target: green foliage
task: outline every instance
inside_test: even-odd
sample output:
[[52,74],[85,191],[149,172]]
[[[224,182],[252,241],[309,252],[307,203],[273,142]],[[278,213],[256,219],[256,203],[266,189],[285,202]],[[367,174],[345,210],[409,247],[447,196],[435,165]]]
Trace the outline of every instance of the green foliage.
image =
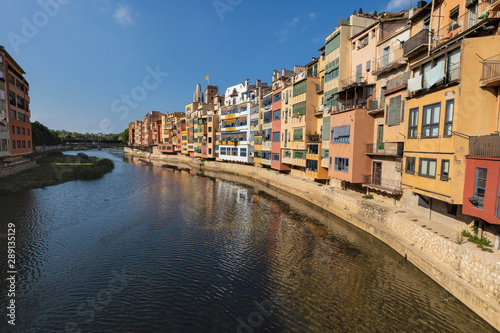
[[363,12],[362,8],[359,8],[358,14],[363,14]]
[[129,128],[126,128],[120,135],[119,140],[121,140],[124,144],[128,144],[129,136]]
[[85,161],[89,160],[89,156],[87,154],[83,153],[78,153],[77,156],[80,156],[78,157],[83,158],[81,159]]
[[42,124],[36,121],[31,124],[32,130],[31,128],[32,134],[33,146],[53,145],[57,145],[61,143],[61,139],[52,131]]
[[489,248],[493,246],[490,241],[490,240],[484,237],[479,238],[478,235],[478,227],[476,226],[472,226],[472,230],[473,234],[472,234],[466,230],[462,230],[462,235],[467,238],[469,242],[476,244],[482,251],[490,252],[494,252]]
[[366,195],[361,198],[368,199],[374,199],[373,195],[369,194],[370,195]]

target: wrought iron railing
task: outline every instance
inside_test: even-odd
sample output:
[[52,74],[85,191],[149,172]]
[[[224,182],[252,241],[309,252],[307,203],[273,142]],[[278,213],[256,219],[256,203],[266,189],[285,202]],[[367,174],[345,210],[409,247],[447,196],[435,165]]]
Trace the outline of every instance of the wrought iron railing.
[[481,80],[488,80],[496,78],[500,78],[500,60],[485,60],[483,63],[483,68]]
[[429,43],[429,36],[430,32],[429,31],[424,29],[419,32],[403,43],[403,50],[404,56],[406,56],[422,46],[427,46]]
[[384,68],[388,68],[392,65],[397,63],[401,63],[402,64],[406,63],[406,59],[403,56],[404,49],[402,48],[398,48],[398,49],[383,55],[375,60],[374,63],[374,71],[380,71],[384,69]]
[[389,91],[402,86],[408,83],[409,76],[409,72],[404,72],[404,73],[393,78],[388,80],[386,83],[386,87],[387,91]]

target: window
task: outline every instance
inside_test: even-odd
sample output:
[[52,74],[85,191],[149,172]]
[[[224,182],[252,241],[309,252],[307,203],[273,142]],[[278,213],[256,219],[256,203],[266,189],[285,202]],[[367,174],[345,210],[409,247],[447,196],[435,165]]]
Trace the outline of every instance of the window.
[[21,82],[17,80],[16,81],[16,87],[22,91],[24,91],[24,88],[22,82]]
[[272,142],[280,142],[280,132],[273,132],[273,138]]
[[210,148],[208,148],[208,154],[212,154],[212,149]]
[[412,139],[417,138],[418,122],[418,113],[419,109],[418,108],[417,108],[410,109],[409,114],[408,136],[408,139]]
[[283,158],[291,158],[291,151],[289,150],[283,150]]
[[220,147],[220,155],[226,155],[226,147]]
[[305,151],[294,151],[294,155],[293,157],[297,159],[305,159]]
[[414,175],[415,173],[415,164],[416,158],[414,157],[406,157],[406,162],[405,173]]
[[281,110],[277,110],[273,111],[273,120],[280,120],[281,112]]
[[333,135],[332,135],[334,144],[335,143],[349,143],[350,141],[350,125],[347,125],[343,126],[337,126],[333,128]]
[[208,121],[211,122],[212,122],[212,117],[208,117]]
[[317,172],[318,166],[318,161],[316,160],[306,160],[306,171],[313,172]]
[[21,134],[24,135],[25,135],[25,128],[21,128]]
[[327,40],[325,44],[325,56],[329,54],[335,50],[340,47],[340,31],[336,32],[331,38],[327,39]]
[[247,156],[247,148],[240,148],[240,156],[245,157]]
[[26,147],[26,141],[22,141],[22,148],[25,149]]
[[15,83],[14,77],[10,74],[9,75],[9,83],[14,85]]
[[15,150],[16,148],[16,141],[14,140],[12,140],[12,149]]
[[500,218],[500,183],[499,181],[499,186],[497,200],[497,204],[496,217]]
[[458,79],[459,78],[460,56],[460,48],[459,48],[452,51],[447,54],[448,58],[446,72],[447,77],[446,77],[448,82],[454,81]]
[[24,122],[25,122],[26,117],[25,116],[25,115],[19,112],[18,113],[18,120]]
[[212,139],[210,136],[208,139],[208,143],[212,143]]
[[435,178],[436,174],[437,159],[434,159],[420,158],[419,161],[419,176],[427,177],[431,178]]
[[238,148],[231,148],[232,154],[232,156],[238,156]]
[[293,97],[297,96],[301,94],[306,93],[307,89],[307,80],[305,80],[293,85]]
[[11,126],[12,134],[15,134],[15,126],[13,125]]
[[485,193],[486,182],[487,176],[487,169],[481,168],[477,168],[476,171],[476,178],[474,196],[476,200],[475,205],[477,208],[481,209],[483,208]]
[[307,114],[306,113],[306,102],[303,102],[293,105],[293,116],[296,117]]
[[0,151],[8,151],[8,143],[7,139],[3,139],[1,140]]
[[329,134],[330,136],[330,116],[325,116],[323,119],[323,123],[321,129],[321,140],[325,141],[330,139]]
[[459,6],[457,6],[451,10],[450,11],[450,24],[448,28],[448,31],[452,31],[458,28],[459,26],[458,22],[459,12]]
[[329,156],[329,149],[322,149],[322,152],[321,157],[324,158],[328,158]]
[[303,129],[301,128],[297,129],[294,129],[293,138],[294,141],[302,140],[303,138]]
[[272,160],[275,161],[279,162],[280,158],[279,154],[275,153],[273,153],[272,156]]
[[349,159],[347,158],[343,158],[335,157],[335,162],[334,169],[335,171],[348,172],[349,164]]
[[17,148],[20,149],[21,149],[21,142],[19,139],[17,142]]
[[282,101],[281,100],[281,93],[278,93],[274,95],[274,102]]
[[422,138],[434,138],[438,137],[439,131],[440,106],[440,102],[432,105],[424,106],[423,110],[422,129]]
[[307,146],[307,154],[318,155],[319,150],[318,149],[318,145],[316,144],[312,144]]
[[450,162],[449,160],[445,160],[443,159],[441,163],[441,169],[440,180],[443,181],[448,181],[449,179],[449,168]]
[[11,92],[9,92],[9,100],[10,104],[15,106],[16,105],[15,101],[16,97],[15,93]]
[[400,95],[398,96],[390,99],[388,112],[386,118],[386,124],[389,126],[399,125],[400,121],[401,107],[401,97]]
[[445,117],[444,126],[443,136],[446,137],[451,137],[452,135],[452,125],[453,121],[454,105],[454,100],[448,100],[446,103]]
[[211,133],[212,131],[212,127],[208,127],[208,132]]
[[16,134],[19,135],[20,135],[20,127],[16,127]]
[[326,63],[325,70],[325,83],[330,81],[338,77],[339,75],[339,58],[337,58],[335,59],[327,64]]

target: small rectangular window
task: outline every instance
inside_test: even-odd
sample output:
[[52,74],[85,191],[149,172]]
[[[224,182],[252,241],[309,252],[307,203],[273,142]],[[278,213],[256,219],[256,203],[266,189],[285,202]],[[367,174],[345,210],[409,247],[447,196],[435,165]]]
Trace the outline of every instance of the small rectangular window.
[[274,161],[278,161],[278,163],[280,159],[280,155],[275,153],[274,152],[272,158],[273,160]]
[[436,174],[437,159],[420,158],[419,161],[419,176],[427,177],[431,178],[435,178]]
[[477,168],[476,171],[476,178],[474,195],[475,203],[476,208],[483,209],[485,193],[486,182],[487,176],[487,169],[483,168]]
[[448,181],[449,179],[449,171],[450,161],[448,160],[442,160],[441,165],[441,169],[440,180],[443,181]]
[[422,138],[437,138],[439,135],[439,131],[440,111],[441,103],[436,103],[436,104],[424,106],[423,110],[422,125]]
[[344,172],[348,172],[349,164],[349,159],[347,158],[343,158],[335,157],[335,163],[334,170]]
[[414,157],[406,157],[406,162],[405,173],[414,175],[415,173],[415,164],[416,158]]
[[454,112],[454,100],[448,100],[446,103],[445,117],[444,126],[444,132],[443,136],[446,137],[451,137],[452,135],[453,114]]
[[272,142],[280,142],[280,132],[273,132],[273,138]]

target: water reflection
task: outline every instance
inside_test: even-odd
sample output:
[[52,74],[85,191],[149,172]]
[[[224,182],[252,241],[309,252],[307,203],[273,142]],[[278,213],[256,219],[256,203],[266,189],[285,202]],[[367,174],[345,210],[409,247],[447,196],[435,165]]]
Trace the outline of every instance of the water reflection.
[[[264,188],[243,186],[231,182],[192,175],[188,172],[156,167],[116,151],[92,151],[91,155],[111,157],[116,163],[115,170],[101,179],[88,182],[74,182],[18,194],[0,197],[0,233],[10,221],[17,224],[19,266],[18,320],[14,332],[59,332],[80,330],[84,332],[239,332],[386,332],[494,332],[492,328],[414,267],[374,238],[315,208]],[[1,276],[6,272],[5,257],[0,257]],[[7,296],[1,292],[0,304],[6,304]],[[334,223],[333,232],[322,225]]]

